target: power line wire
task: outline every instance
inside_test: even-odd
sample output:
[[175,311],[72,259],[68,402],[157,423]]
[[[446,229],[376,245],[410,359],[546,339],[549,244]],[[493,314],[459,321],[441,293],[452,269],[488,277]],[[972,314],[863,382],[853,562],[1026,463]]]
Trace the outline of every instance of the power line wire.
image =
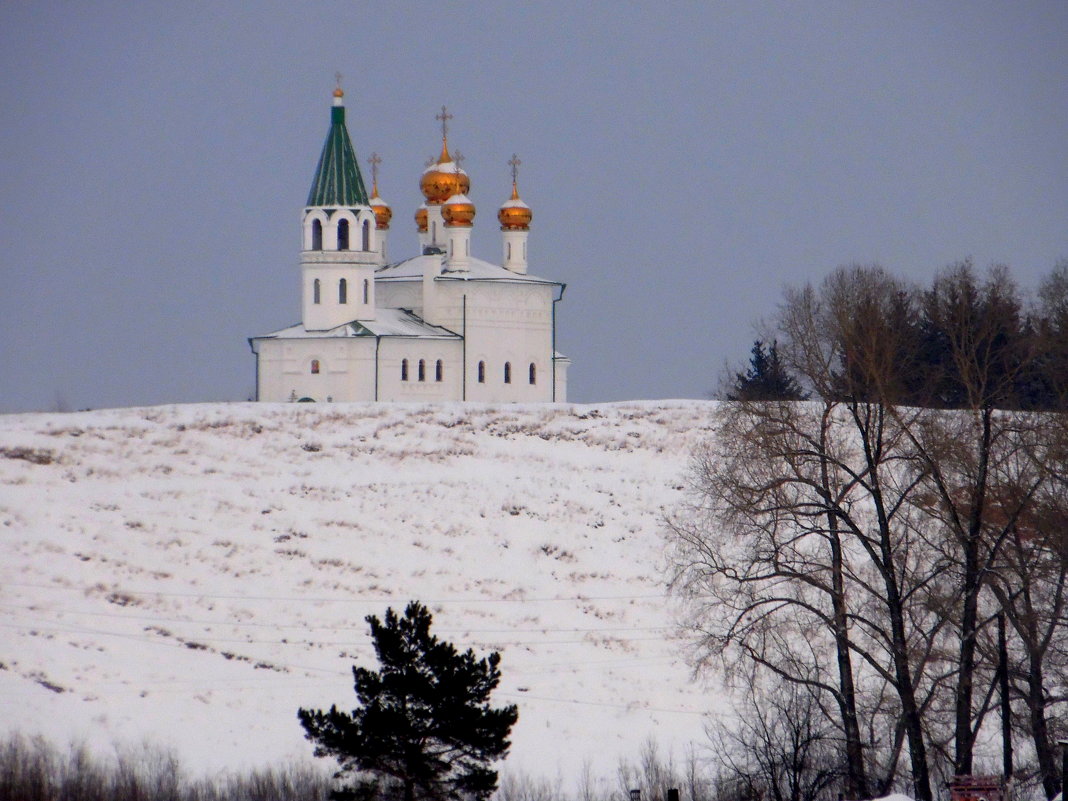
[[[310,625],[305,622],[289,624],[248,621],[213,620],[163,617],[152,615],[126,614],[118,612],[100,612],[72,609],[58,609],[44,608],[36,604],[0,604],[0,609],[15,609],[39,612],[78,615],[158,622],[213,625],[237,627],[260,627],[277,629],[288,628],[297,628],[303,630],[322,630],[329,631],[353,629],[354,625]],[[574,627],[535,626],[528,628],[513,627],[499,629],[439,628],[435,627],[435,632],[452,636],[456,635],[533,632],[607,633],[625,631],[657,631],[672,630],[669,626]]]
[[[132,596],[182,597],[224,600],[259,601],[283,601],[329,603],[350,603],[359,604],[406,603],[411,597],[390,596],[356,597],[253,595],[236,595],[200,592],[187,592],[117,589],[110,591]],[[669,597],[667,593],[639,595],[588,595],[509,598],[451,598],[425,599],[420,601],[426,605],[437,604],[528,603],[575,602],[593,601],[662,599]],[[2,586],[20,587],[81,592],[101,588],[95,587],[67,587],[19,582],[4,582]]]

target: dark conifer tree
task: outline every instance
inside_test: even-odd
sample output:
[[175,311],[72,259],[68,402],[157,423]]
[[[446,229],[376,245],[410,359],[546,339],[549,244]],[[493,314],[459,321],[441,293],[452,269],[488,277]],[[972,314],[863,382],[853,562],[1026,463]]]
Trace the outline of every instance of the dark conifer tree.
[[732,388],[727,394],[728,400],[756,401],[772,401],[779,400],[790,401],[807,399],[808,395],[803,392],[797,381],[789,372],[780,359],[775,340],[767,349],[762,341],[756,340],[752,349],[749,369],[744,373],[736,373]]
[[373,615],[367,617],[380,667],[378,671],[352,667],[359,707],[346,714],[334,706],[328,711],[300,709],[297,715],[308,739],[315,743],[315,756],[336,758],[341,767],[337,777],[351,780],[348,787],[333,794],[336,799],[401,796],[402,801],[486,799],[496,790],[498,775],[489,765],[505,756],[510,746],[509,734],[518,717],[517,706],[490,707],[489,697],[500,681],[498,652],[479,660],[471,649],[460,654],[453,645],[429,634],[432,616],[424,605],[411,601],[402,618],[388,608],[383,622]]

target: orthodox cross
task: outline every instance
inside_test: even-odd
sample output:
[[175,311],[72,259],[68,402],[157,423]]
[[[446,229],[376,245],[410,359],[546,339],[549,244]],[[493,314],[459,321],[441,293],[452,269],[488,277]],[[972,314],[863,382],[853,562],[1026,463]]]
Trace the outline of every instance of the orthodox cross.
[[372,177],[374,185],[377,186],[378,165],[382,162],[381,157],[374,151],[366,161],[371,165]]
[[440,114],[435,115],[435,120],[441,120],[443,140],[447,138],[447,126],[448,120],[454,118],[454,115],[448,113],[446,105],[442,105]]
[[336,88],[340,90],[341,88],[342,73],[338,72],[335,72]]
[[512,158],[507,162],[511,169],[513,179],[513,183],[517,183],[518,168],[522,163],[521,161],[515,153],[513,153]]
[[462,163],[466,158],[460,151],[456,150],[453,155],[453,160],[456,164],[458,169],[462,168]]

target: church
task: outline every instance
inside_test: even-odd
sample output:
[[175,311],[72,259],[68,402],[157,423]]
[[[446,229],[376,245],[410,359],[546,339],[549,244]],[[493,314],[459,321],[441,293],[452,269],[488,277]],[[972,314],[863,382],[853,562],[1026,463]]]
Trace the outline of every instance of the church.
[[301,219],[301,322],[248,340],[256,359],[257,401],[414,401],[565,402],[569,360],[556,351],[556,309],[567,285],[528,273],[527,247],[532,211],[518,196],[517,159],[512,158],[512,193],[498,211],[502,242],[502,264],[494,264],[471,256],[470,241],[476,210],[469,197],[470,178],[448,152],[448,112],[442,107],[442,155],[422,172],[420,187],[425,200],[415,213],[420,252],[411,258],[390,262],[388,246],[392,210],[377,194],[377,157],[372,157],[373,191],[368,195],[346,125],[341,86],[335,89],[330,126]]

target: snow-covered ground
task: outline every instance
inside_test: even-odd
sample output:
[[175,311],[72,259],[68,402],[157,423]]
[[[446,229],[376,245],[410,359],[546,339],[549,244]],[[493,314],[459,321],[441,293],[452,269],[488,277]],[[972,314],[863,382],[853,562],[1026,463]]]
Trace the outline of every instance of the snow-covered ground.
[[520,705],[509,768],[571,784],[588,761],[595,775],[611,775],[619,757],[633,759],[648,738],[665,750],[701,741],[706,712],[722,713],[727,705],[718,691],[691,682],[684,641],[677,638],[661,569],[663,515],[682,495],[689,447],[708,432],[709,402],[665,401],[581,406],[214,404],[0,417],[0,728],[43,733],[61,744],[76,736],[102,748],[146,739],[176,750],[190,769],[210,771],[311,758],[295,715],[299,706],[352,708],[351,664],[375,664],[364,617],[418,598],[435,612],[434,632],[460,646],[501,650],[504,680],[494,699]]

